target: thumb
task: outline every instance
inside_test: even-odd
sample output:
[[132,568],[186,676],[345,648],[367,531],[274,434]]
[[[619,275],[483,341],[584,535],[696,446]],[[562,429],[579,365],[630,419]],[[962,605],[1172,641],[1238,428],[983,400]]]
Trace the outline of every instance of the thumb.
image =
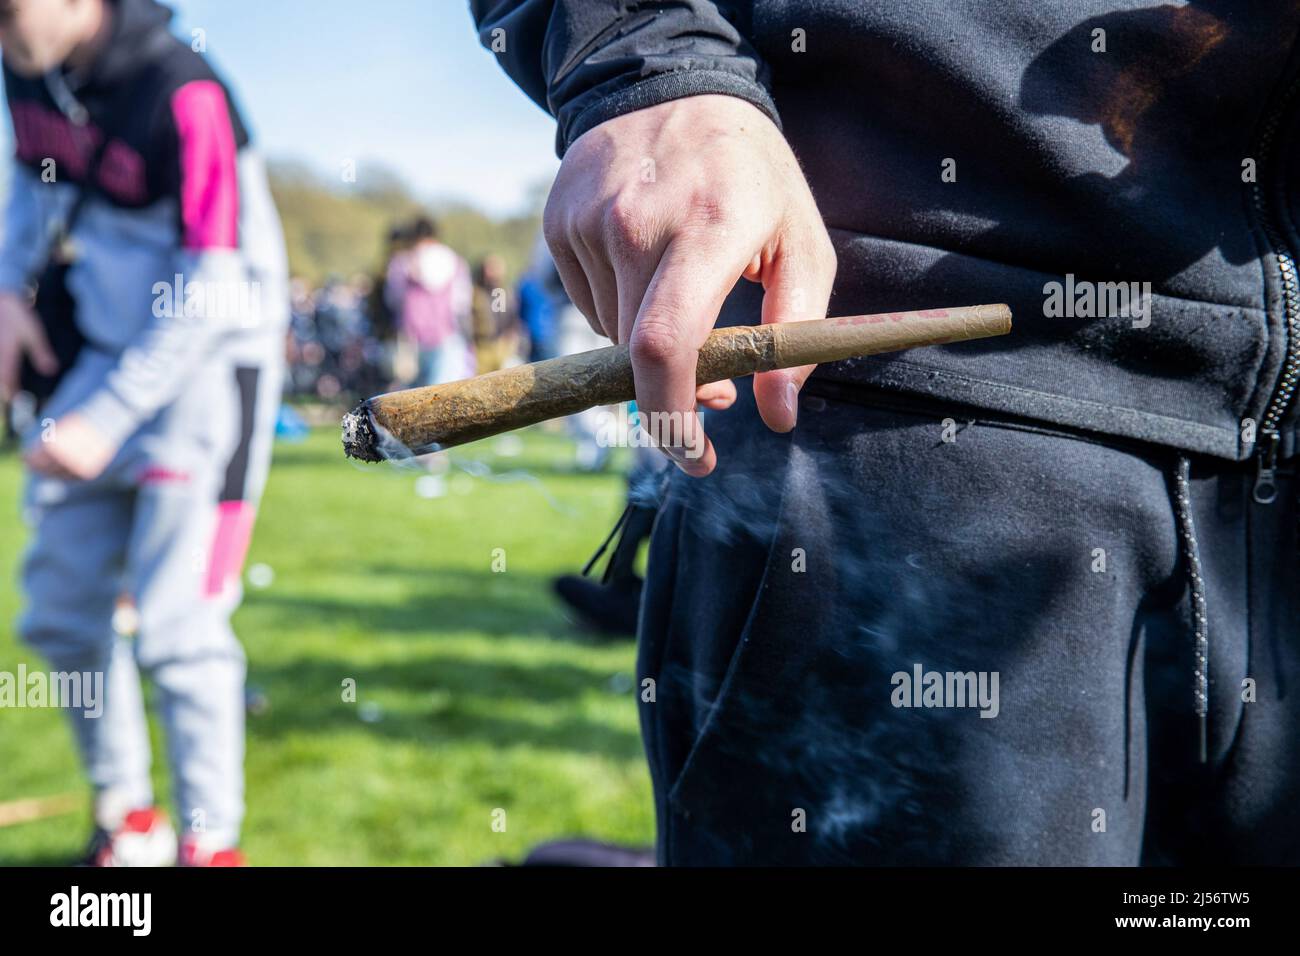
[[[761,277],[765,290],[762,308],[762,324],[768,324],[819,319],[826,316],[835,271],[833,251],[829,251],[829,240],[822,231],[820,240],[814,235],[805,242],[784,243],[764,268]],[[754,393],[760,416],[772,431],[787,432],[794,428],[797,419],[798,393],[816,366],[810,365],[761,373],[755,376]],[[824,245],[829,253],[828,257],[814,251]]]

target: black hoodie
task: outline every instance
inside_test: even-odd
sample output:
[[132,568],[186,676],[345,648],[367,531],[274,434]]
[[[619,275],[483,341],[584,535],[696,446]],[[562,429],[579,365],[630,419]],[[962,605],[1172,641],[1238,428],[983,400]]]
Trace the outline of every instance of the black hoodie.
[[[1199,0],[1177,5],[1118,0],[924,0],[880,4],[849,0],[714,2],[707,0],[471,0],[482,40],[526,92],[558,118],[558,152],[606,118],[684,96],[716,92],[748,99],[781,125],[804,168],[839,255],[832,315],[1008,301],[1017,325],[1007,338],[932,348],[824,366],[818,377],[935,396],[1063,425],[1234,459],[1295,452],[1295,416],[1290,389],[1300,365],[1300,295],[1295,266],[1300,199],[1300,3],[1295,0]],[[751,298],[738,291],[723,320],[757,321]]]

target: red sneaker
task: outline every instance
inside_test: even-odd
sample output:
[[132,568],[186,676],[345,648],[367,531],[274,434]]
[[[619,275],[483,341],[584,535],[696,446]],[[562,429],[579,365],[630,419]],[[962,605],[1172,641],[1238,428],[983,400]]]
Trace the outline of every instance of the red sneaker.
[[98,826],[84,858],[84,865],[106,867],[168,866],[175,862],[177,840],[164,812],[155,806],[129,811],[122,819],[121,823],[111,830]]
[[236,848],[225,848],[214,851],[205,850],[198,839],[187,839],[181,842],[177,865],[185,867],[241,867],[245,865],[245,860],[241,852]]

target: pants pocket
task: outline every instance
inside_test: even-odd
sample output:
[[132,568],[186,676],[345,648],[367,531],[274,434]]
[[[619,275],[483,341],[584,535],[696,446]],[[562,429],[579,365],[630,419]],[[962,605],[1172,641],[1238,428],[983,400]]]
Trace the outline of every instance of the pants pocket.
[[[656,788],[660,811],[661,851],[665,863],[746,862],[755,846],[733,826],[743,822],[732,813],[738,794],[744,805],[763,788],[758,777],[769,755],[779,763],[786,759],[785,742],[773,738],[789,710],[800,656],[796,646],[804,635],[818,632],[819,580],[803,573],[803,544],[821,536],[818,479],[796,440],[783,442],[785,462],[767,455],[748,459],[748,465],[764,474],[751,474],[748,486],[724,477],[725,500],[697,500],[676,513],[676,568],[672,618],[657,664],[666,682],[654,719],[659,731],[650,760],[658,765]],[[791,601],[791,575],[809,587],[800,600]],[[736,497],[751,494],[754,500],[738,507]]]
[[[660,795],[663,861],[678,865],[994,862],[1103,859],[1102,845],[1064,826],[1077,798],[1091,786],[1122,792],[1126,729],[1127,658],[1134,601],[1143,584],[1123,566],[1104,577],[1089,568],[1094,545],[1119,555],[1143,554],[1161,579],[1172,566],[1172,556],[1138,544],[1169,535],[1162,472],[1121,452],[1014,429],[976,427],[950,444],[942,437],[943,413],[827,399],[818,407],[806,398],[788,451],[775,525],[764,540],[761,574],[744,595],[744,620],[719,632],[703,626],[680,636],[718,643],[733,633],[724,675]],[[897,674],[912,675],[917,664],[927,673],[1000,676],[997,705],[904,706],[895,696]],[[711,586],[727,587],[726,567],[700,572],[697,538],[682,538],[673,607],[705,607]],[[1071,833],[1046,854],[1037,842],[1040,825]],[[1051,800],[1018,788],[1021,779],[1050,779]],[[1140,807],[1124,803],[1126,827],[1140,818]],[[664,661],[692,659],[670,645]],[[677,703],[662,700],[666,723]],[[1063,699],[1054,688],[1083,688]]]

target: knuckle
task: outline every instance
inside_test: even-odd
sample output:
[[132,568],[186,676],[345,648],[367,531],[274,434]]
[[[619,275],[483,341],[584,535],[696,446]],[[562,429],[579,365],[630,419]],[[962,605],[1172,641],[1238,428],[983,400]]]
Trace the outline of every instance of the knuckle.
[[542,215],[542,226],[544,234],[556,230],[563,218],[562,208],[563,204],[557,188],[553,187],[545,202]]
[[542,228],[543,236],[552,255],[558,255],[562,249],[567,249],[568,242],[567,233],[567,225],[561,214],[553,211],[549,203],[543,216]]
[[641,203],[623,193],[604,204],[604,227],[611,232],[634,236],[641,230],[644,215]]
[[625,197],[618,197],[606,204],[602,219],[601,230],[611,255],[624,259],[631,258],[648,251],[652,246],[649,217],[640,203]]
[[588,202],[576,211],[570,223],[570,230],[575,242],[585,242],[589,247],[603,238],[604,220],[602,205],[597,202]]
[[728,225],[733,219],[732,209],[736,205],[724,194],[715,190],[699,191],[692,194],[685,205],[684,220],[691,225],[700,228],[714,228]]
[[670,325],[661,321],[650,320],[639,323],[634,329],[629,340],[629,349],[634,364],[660,367],[672,364],[684,351],[676,330]]
[[560,261],[568,262],[573,260],[576,235],[575,209],[568,205],[553,205],[549,201],[542,216],[542,231],[543,237],[553,257]]

